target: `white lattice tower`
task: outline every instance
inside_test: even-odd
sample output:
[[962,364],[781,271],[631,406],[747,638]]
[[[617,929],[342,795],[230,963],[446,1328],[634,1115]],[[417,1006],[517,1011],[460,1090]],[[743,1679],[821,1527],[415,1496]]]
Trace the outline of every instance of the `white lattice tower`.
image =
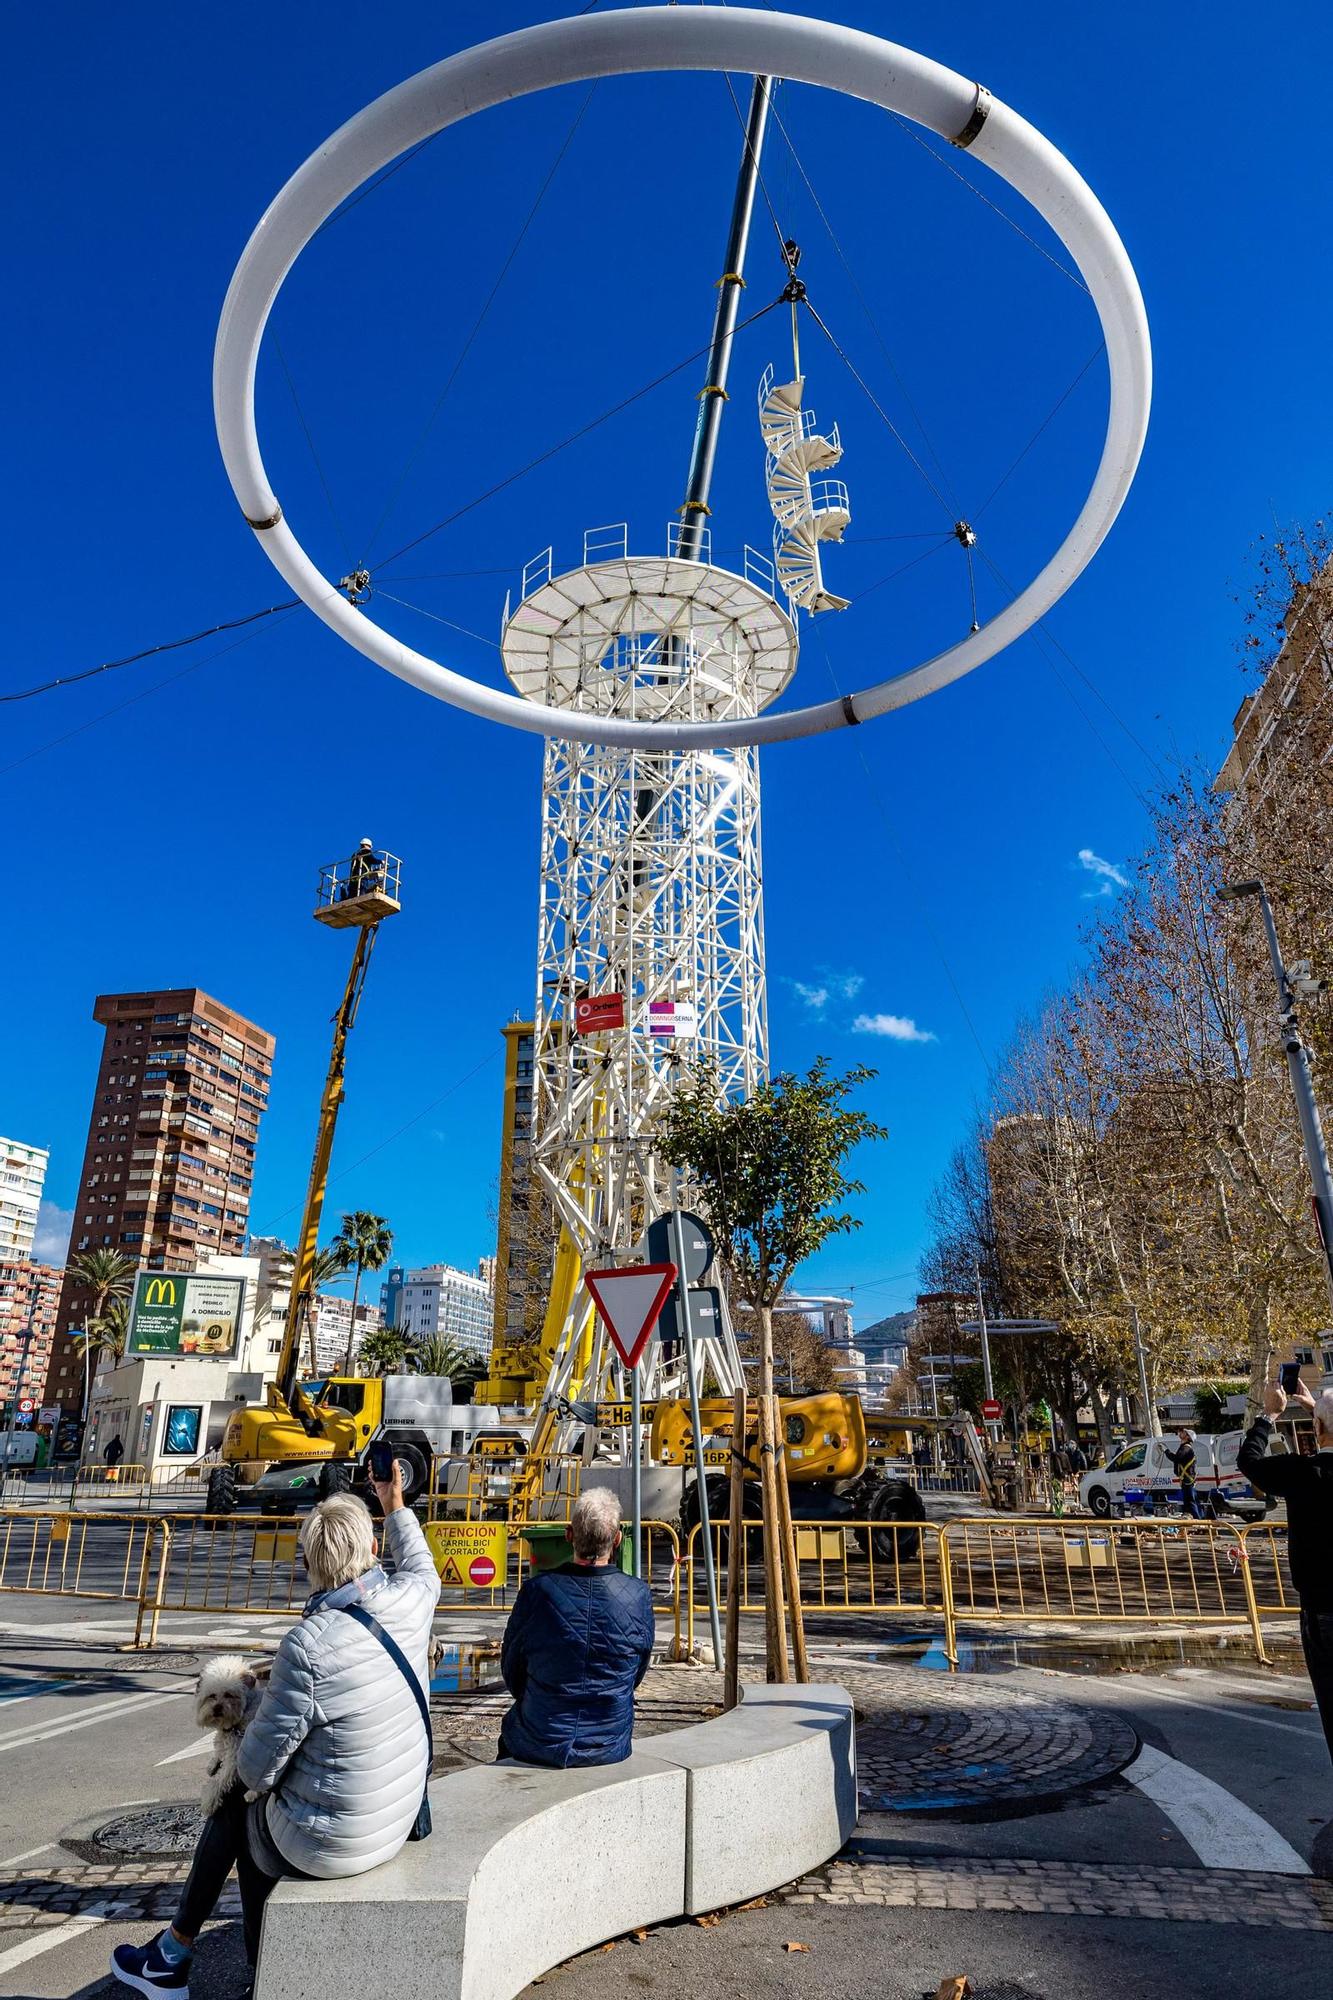
[[[653,1149],[652,1131],[685,1062],[709,1061],[728,1097],[749,1093],[768,1072],[757,752],[632,752],[549,739],[543,765],[537,1000],[532,1129],[534,1170],[588,1265],[625,1258],[675,1197],[669,1170]],[[521,600],[506,611],[502,644],[505,669],[519,693],[579,711],[669,721],[752,715],[776,698],[794,671],[797,643],[791,620],[774,599],[772,567],[748,549],[739,575],[703,561],[629,555],[624,527],[589,531],[582,567],[554,577],[549,550],[524,572]],[[625,1028],[576,1034],[573,1009],[580,996],[624,995]],[[680,1361],[665,1367],[655,1341],[644,1360],[643,1387],[648,1396],[679,1388]],[[705,1357],[727,1391],[739,1374],[730,1339]],[[577,1341],[587,1307],[579,1298],[571,1312],[566,1346]],[[686,1034],[653,1032],[655,1002],[658,1026],[689,1024]],[[595,1360],[590,1376],[599,1387],[605,1368]]]

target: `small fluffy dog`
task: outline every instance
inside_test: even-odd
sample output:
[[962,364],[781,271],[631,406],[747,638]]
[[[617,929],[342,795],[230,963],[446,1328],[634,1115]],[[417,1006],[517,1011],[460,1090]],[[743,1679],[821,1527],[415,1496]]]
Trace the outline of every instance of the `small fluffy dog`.
[[235,1780],[238,1748],[245,1728],[259,1706],[268,1669],[251,1667],[239,1656],[218,1656],[208,1662],[201,1672],[196,1697],[196,1719],[201,1728],[213,1730],[214,1756],[205,1778],[201,1801],[205,1815],[212,1815]]

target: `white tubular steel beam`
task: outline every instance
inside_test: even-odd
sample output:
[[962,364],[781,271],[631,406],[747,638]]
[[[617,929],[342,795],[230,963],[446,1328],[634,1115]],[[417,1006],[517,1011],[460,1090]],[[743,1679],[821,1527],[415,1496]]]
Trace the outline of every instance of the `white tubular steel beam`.
[[[1124,503],[1143,448],[1151,396],[1151,347],[1139,284],[1117,232],[1093,192],[1062,154],[1018,114],[981,86],[910,50],[866,33],[811,19],[725,7],[649,7],[553,22],[502,37],[436,64],[389,91],[345,124],[297,170],[260,220],[236,270],[224,304],[215,351],[213,404],[223,460],[243,513],[280,574],[326,624],[372,661],[433,696],[523,730],[595,743],[662,750],[757,744],[827,731],[887,712],[955,681],[1012,643],[1050,609],[1093,557]],[[285,519],[265,470],[255,426],[254,385],[260,343],[273,302],[297,257],[323,222],[371,176],[416,143],[482,110],[549,87],[624,74],[687,70],[770,74],[870,101],[966,148],[1030,202],[1062,241],[1088,286],[1105,338],[1110,388],[1107,434],[1092,486],[1068,536],[1024,591],[979,631],[914,667],[844,699],[753,716],[675,722],[571,713],[485,686],[423,655],[383,631],[317,570]]]

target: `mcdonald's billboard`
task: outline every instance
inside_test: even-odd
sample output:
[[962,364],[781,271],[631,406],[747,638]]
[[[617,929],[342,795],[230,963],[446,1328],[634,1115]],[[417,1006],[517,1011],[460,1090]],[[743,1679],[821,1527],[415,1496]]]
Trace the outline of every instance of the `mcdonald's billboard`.
[[188,1355],[222,1357],[234,1355],[237,1346],[245,1284],[242,1278],[201,1273],[165,1272],[141,1272],[136,1283],[126,1355]]

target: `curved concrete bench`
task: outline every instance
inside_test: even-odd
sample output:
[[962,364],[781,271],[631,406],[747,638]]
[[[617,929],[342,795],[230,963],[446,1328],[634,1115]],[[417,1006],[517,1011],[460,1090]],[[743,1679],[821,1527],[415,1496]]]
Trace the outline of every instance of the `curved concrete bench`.
[[553,1771],[518,1765],[492,1765],[446,1776],[430,1785],[435,1832],[382,1867],[346,1880],[281,1882],[266,1906],[255,2000],[327,2000],[332,1966],[340,1983],[373,1984],[400,2000],[509,2000],[549,1967],[624,1931],[740,1901],[790,1880],[835,1854],[856,1825],[854,1722],[850,1697],[837,1685],[748,1687],[741,1708],[711,1721],[647,1739],[648,1749],[615,1766]]

